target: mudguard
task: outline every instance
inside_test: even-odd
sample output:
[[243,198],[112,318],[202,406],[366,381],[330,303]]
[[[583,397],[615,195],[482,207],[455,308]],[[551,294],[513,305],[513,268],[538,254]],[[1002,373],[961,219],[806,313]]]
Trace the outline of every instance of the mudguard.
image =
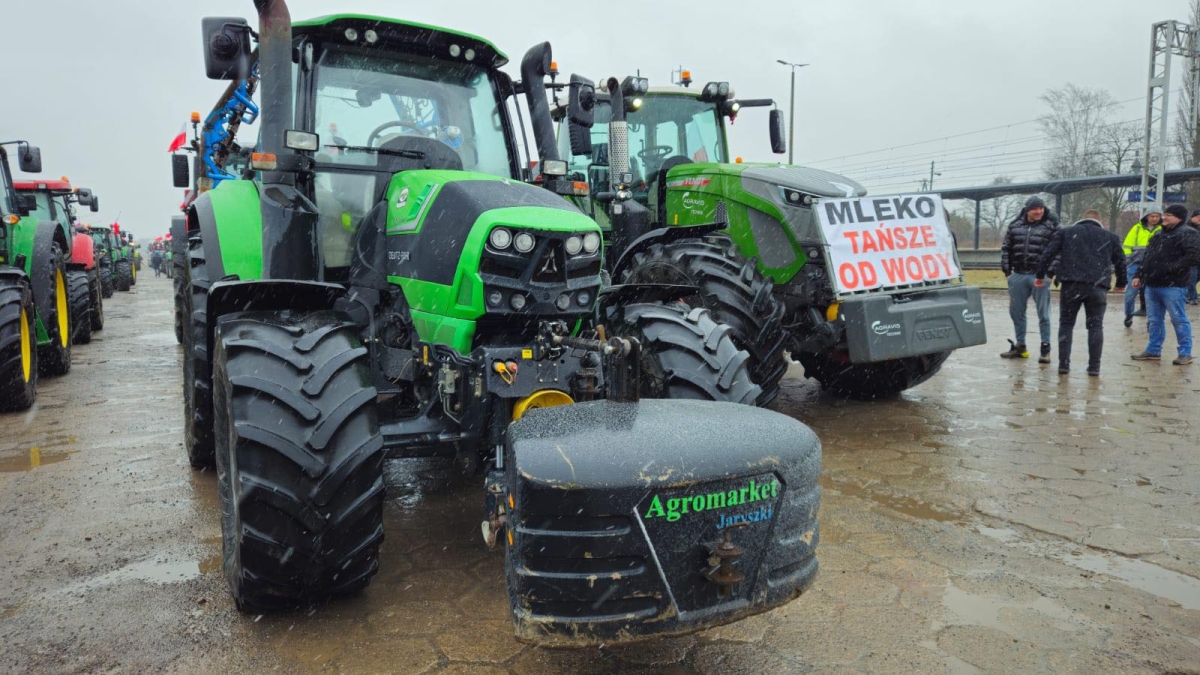
[[617,643],[694,631],[760,613],[794,598],[810,585],[817,571],[820,443],[810,428],[789,417],[761,408],[703,401],[645,399],[635,404],[598,401],[531,411],[510,426],[504,459],[509,503],[506,578],[517,638],[528,642],[568,646]]
[[76,232],[73,237],[73,242],[71,248],[71,252],[70,269],[89,270],[94,269],[96,260],[93,240],[89,235]]
[[613,278],[619,278],[619,273],[627,262],[631,260],[635,254],[655,244],[665,244],[681,239],[702,237],[708,234],[723,230],[729,226],[724,222],[715,222],[710,224],[663,227],[649,231],[637,238],[621,253],[612,269]]
[[336,300],[345,293],[345,288],[339,284],[309,281],[285,280],[224,280],[212,283],[207,295],[206,307],[209,349],[212,349],[213,331],[211,327],[215,327],[219,316],[237,312],[291,310],[299,312],[332,309]]
[[198,230],[204,244],[204,251],[210,279],[217,280],[231,275],[243,280],[262,279],[263,258],[262,253],[262,218],[257,187],[252,180],[227,180],[217,188],[203,193],[189,206],[187,228],[191,234]]

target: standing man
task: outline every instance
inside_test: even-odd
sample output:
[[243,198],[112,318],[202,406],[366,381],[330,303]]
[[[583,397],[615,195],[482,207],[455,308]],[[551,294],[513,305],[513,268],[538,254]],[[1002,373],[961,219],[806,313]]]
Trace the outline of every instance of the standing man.
[[1115,270],[1117,292],[1124,291],[1126,284],[1126,264],[1120,237],[1102,227],[1099,211],[1090,210],[1083,213],[1083,219],[1071,226],[1056,231],[1037,270],[1035,287],[1045,288],[1045,278],[1052,260],[1058,258],[1058,279],[1062,286],[1060,298],[1059,351],[1059,374],[1069,373],[1073,333],[1080,306],[1085,309],[1088,340],[1088,376],[1099,376],[1103,339],[1103,321],[1112,275]]
[[[1041,341],[1039,363],[1050,364],[1050,290],[1046,286],[1034,287],[1035,276],[1053,234],[1059,228],[1057,219],[1037,195],[1028,199],[1019,216],[1007,228],[1001,250],[1001,267],[1008,281],[1010,301],[1010,315],[1014,325],[1015,341],[1010,340],[1011,348],[1000,355],[1003,359],[1029,358],[1025,342],[1027,326],[1026,313],[1029,297],[1033,297],[1038,316]],[[1047,263],[1049,276],[1055,276],[1055,261],[1051,258]]]
[[1191,328],[1185,308],[1186,286],[1191,266],[1200,265],[1200,232],[1183,225],[1188,216],[1186,208],[1178,204],[1167,207],[1161,231],[1150,239],[1142,263],[1133,279],[1132,286],[1145,288],[1147,300],[1147,318],[1149,341],[1143,352],[1131,356],[1136,361],[1159,360],[1165,339],[1164,313],[1169,313],[1175,332],[1178,345],[1178,357],[1172,363],[1176,365],[1190,365],[1193,361]]
[[[1152,210],[1145,212],[1142,219],[1135,223],[1125,237],[1123,246],[1128,266],[1128,272],[1130,279],[1137,273],[1149,241],[1152,236],[1158,233],[1161,228],[1161,215],[1159,211]],[[1125,327],[1129,329],[1132,325],[1132,317],[1146,315],[1144,294],[1131,284],[1127,289],[1124,300]],[[1142,299],[1142,309],[1135,313],[1135,301],[1140,295]]]

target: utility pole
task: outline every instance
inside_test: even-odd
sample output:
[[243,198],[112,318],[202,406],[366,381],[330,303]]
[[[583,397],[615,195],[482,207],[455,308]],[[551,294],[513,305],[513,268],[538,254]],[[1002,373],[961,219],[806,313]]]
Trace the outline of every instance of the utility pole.
[[796,69],[802,67],[808,66],[808,63],[794,63],[778,59],[777,63],[791,67],[791,88],[789,114],[789,127],[790,125],[788,144],[788,164],[794,164],[794,158],[795,138],[794,134],[795,128],[795,95]]
[[934,176],[939,176],[941,175],[940,171],[935,173],[935,161],[931,161],[930,170],[930,174],[927,185],[928,185],[928,191],[933,191]]

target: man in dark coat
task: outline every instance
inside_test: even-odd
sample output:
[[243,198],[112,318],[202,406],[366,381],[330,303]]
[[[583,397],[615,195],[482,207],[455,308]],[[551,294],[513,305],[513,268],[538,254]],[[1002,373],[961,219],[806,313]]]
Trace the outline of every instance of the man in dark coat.
[[[1191,269],[1187,289],[1187,303],[1193,305],[1200,305],[1200,293],[1197,292],[1197,282],[1200,281],[1200,267],[1194,265]],[[1187,225],[1200,232],[1200,209],[1193,211]]]
[[1126,285],[1126,263],[1120,238],[1102,227],[1099,211],[1089,210],[1083,214],[1083,219],[1071,226],[1056,231],[1037,270],[1035,285],[1042,289],[1052,260],[1058,258],[1058,279],[1062,286],[1060,298],[1059,351],[1058,373],[1065,374],[1069,372],[1073,333],[1080,306],[1085,309],[1088,340],[1088,376],[1099,376],[1103,343],[1103,319],[1107,303],[1107,294],[1115,270],[1117,292],[1123,292]]
[[[1009,350],[1001,354],[1002,359],[1028,358],[1029,354],[1025,344],[1027,303],[1031,296],[1034,300],[1039,320],[1039,331],[1041,339],[1039,363],[1050,364],[1050,292],[1048,287],[1034,287],[1035,274],[1054,233],[1058,227],[1058,220],[1039,197],[1033,196],[1028,199],[1019,216],[1008,226],[1001,248],[1001,267],[1008,281],[1010,301],[1010,316],[1013,322],[1015,337]],[[1054,276],[1054,260],[1048,261],[1048,275]]]
[[1186,286],[1192,266],[1200,265],[1200,232],[1184,225],[1189,216],[1186,208],[1180,205],[1171,205],[1164,212],[1162,230],[1150,239],[1141,265],[1134,277],[1132,285],[1146,289],[1149,341],[1143,352],[1131,356],[1138,361],[1159,360],[1165,339],[1164,315],[1169,313],[1175,332],[1178,345],[1178,357],[1172,362],[1176,365],[1188,365],[1193,362],[1191,325],[1186,314]]

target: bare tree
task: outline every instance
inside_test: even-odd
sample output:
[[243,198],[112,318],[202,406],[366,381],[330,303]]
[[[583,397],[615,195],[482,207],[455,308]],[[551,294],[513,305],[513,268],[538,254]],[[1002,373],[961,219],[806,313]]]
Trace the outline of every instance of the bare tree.
[[[1183,61],[1183,74],[1181,83],[1175,120],[1175,138],[1176,150],[1180,157],[1182,167],[1187,168],[1200,166],[1200,115],[1195,114],[1196,106],[1200,104],[1196,99],[1196,94],[1200,80],[1200,62],[1195,58]],[[1189,5],[1190,10],[1189,23],[1193,26],[1200,26],[1200,0],[1190,0]]]
[[[1135,122],[1106,124],[1101,128],[1097,158],[1104,173],[1118,174],[1131,173],[1133,160],[1140,154],[1143,132],[1139,124]],[[1115,230],[1120,213],[1127,202],[1128,187],[1098,189],[1096,197],[1099,205],[1109,216],[1109,228]]]
[[[1001,230],[1011,222],[1020,212],[1022,205],[1021,197],[1017,195],[1007,195],[984,201],[981,206],[981,226],[984,225],[995,230]],[[1013,177],[1001,175],[996,177],[990,184],[994,185],[1008,185],[1014,182]]]
[[[1047,90],[1040,98],[1049,108],[1049,112],[1038,119],[1038,123],[1052,148],[1050,154],[1042,166],[1049,179],[1080,177],[1104,173],[1104,164],[1100,159],[1105,127],[1117,104],[1115,97],[1105,89],[1080,87],[1071,82],[1060,88]],[[1057,215],[1065,222],[1073,220],[1086,204],[1094,202],[1096,195],[1075,194],[1063,196],[1063,213]]]

